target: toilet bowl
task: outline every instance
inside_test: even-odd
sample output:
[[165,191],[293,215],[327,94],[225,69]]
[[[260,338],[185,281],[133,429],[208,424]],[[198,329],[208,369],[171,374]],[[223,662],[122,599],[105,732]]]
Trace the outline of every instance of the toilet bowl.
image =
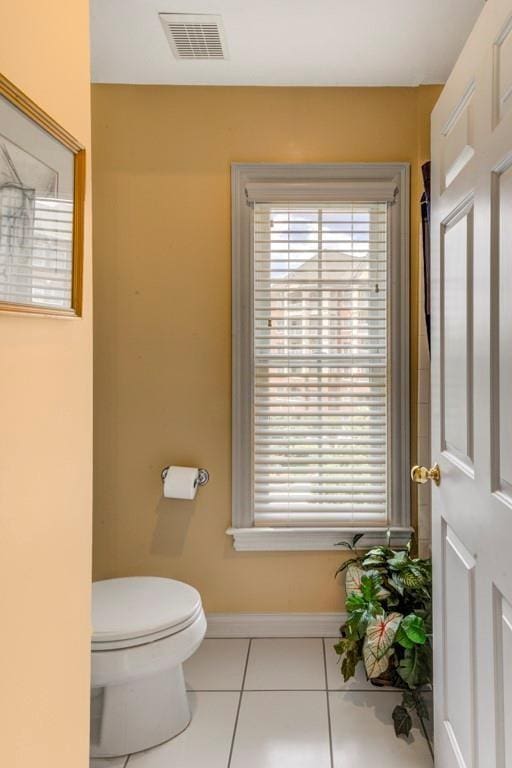
[[92,592],[92,600],[91,741],[91,757],[117,757],[153,747],[175,736],[187,727],[191,717],[181,664],[200,646],[206,631],[206,621],[199,593],[193,587],[175,580],[153,577],[127,577],[94,582]]

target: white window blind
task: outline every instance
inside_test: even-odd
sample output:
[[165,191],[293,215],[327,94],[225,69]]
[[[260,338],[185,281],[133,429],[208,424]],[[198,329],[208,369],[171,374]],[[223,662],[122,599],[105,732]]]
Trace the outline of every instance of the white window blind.
[[252,315],[253,338],[252,361],[252,502],[255,526],[322,525],[359,522],[385,524],[388,518],[388,384],[388,202],[254,202],[253,206]]

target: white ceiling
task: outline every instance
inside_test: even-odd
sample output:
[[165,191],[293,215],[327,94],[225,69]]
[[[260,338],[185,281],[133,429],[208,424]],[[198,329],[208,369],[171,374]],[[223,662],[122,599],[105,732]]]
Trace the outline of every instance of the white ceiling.
[[[303,85],[307,86],[352,85],[386,85],[407,86],[445,81],[483,5],[485,0],[91,0],[92,78],[94,82],[126,83],[236,85]],[[158,17],[158,12],[213,13],[222,15],[227,42],[229,59],[225,61],[178,61],[173,57]]]

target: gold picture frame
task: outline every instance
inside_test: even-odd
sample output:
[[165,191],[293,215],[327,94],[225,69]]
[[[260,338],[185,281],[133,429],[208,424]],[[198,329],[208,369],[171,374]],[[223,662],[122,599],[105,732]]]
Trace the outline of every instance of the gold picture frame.
[[84,206],[85,198],[85,148],[59,124],[0,73],[0,311],[69,317],[82,317],[83,303]]

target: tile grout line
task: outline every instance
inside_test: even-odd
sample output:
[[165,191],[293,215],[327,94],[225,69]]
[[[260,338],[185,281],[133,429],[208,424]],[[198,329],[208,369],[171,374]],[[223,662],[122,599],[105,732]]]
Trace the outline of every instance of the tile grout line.
[[332,740],[332,736],[331,715],[330,710],[329,691],[327,669],[326,653],[325,642],[325,638],[322,638],[323,662],[324,666],[325,684],[326,702],[327,708],[328,730],[329,746],[330,760],[330,764],[331,768],[334,768],[333,747]]
[[[265,692],[269,693],[274,692],[326,692],[343,694],[352,693],[357,694],[370,693],[385,696],[400,693],[400,689],[381,690],[377,688],[374,690],[370,688],[328,688],[322,687],[320,688],[244,688],[244,692]],[[241,688],[219,689],[202,689],[198,688],[196,689],[187,689],[187,693],[239,693]]]
[[234,723],[233,732],[227,765],[227,768],[230,768],[231,764],[234,747],[240,712],[248,666],[252,642],[252,638],[250,638],[248,645],[247,652],[241,685],[240,693],[237,710]]
[[[261,635],[250,637],[243,635],[211,637],[206,637],[204,641],[214,641],[221,640],[225,641],[236,640],[302,640],[308,639],[310,640],[323,639],[324,635],[303,635]],[[338,639],[337,637],[332,639]]]

